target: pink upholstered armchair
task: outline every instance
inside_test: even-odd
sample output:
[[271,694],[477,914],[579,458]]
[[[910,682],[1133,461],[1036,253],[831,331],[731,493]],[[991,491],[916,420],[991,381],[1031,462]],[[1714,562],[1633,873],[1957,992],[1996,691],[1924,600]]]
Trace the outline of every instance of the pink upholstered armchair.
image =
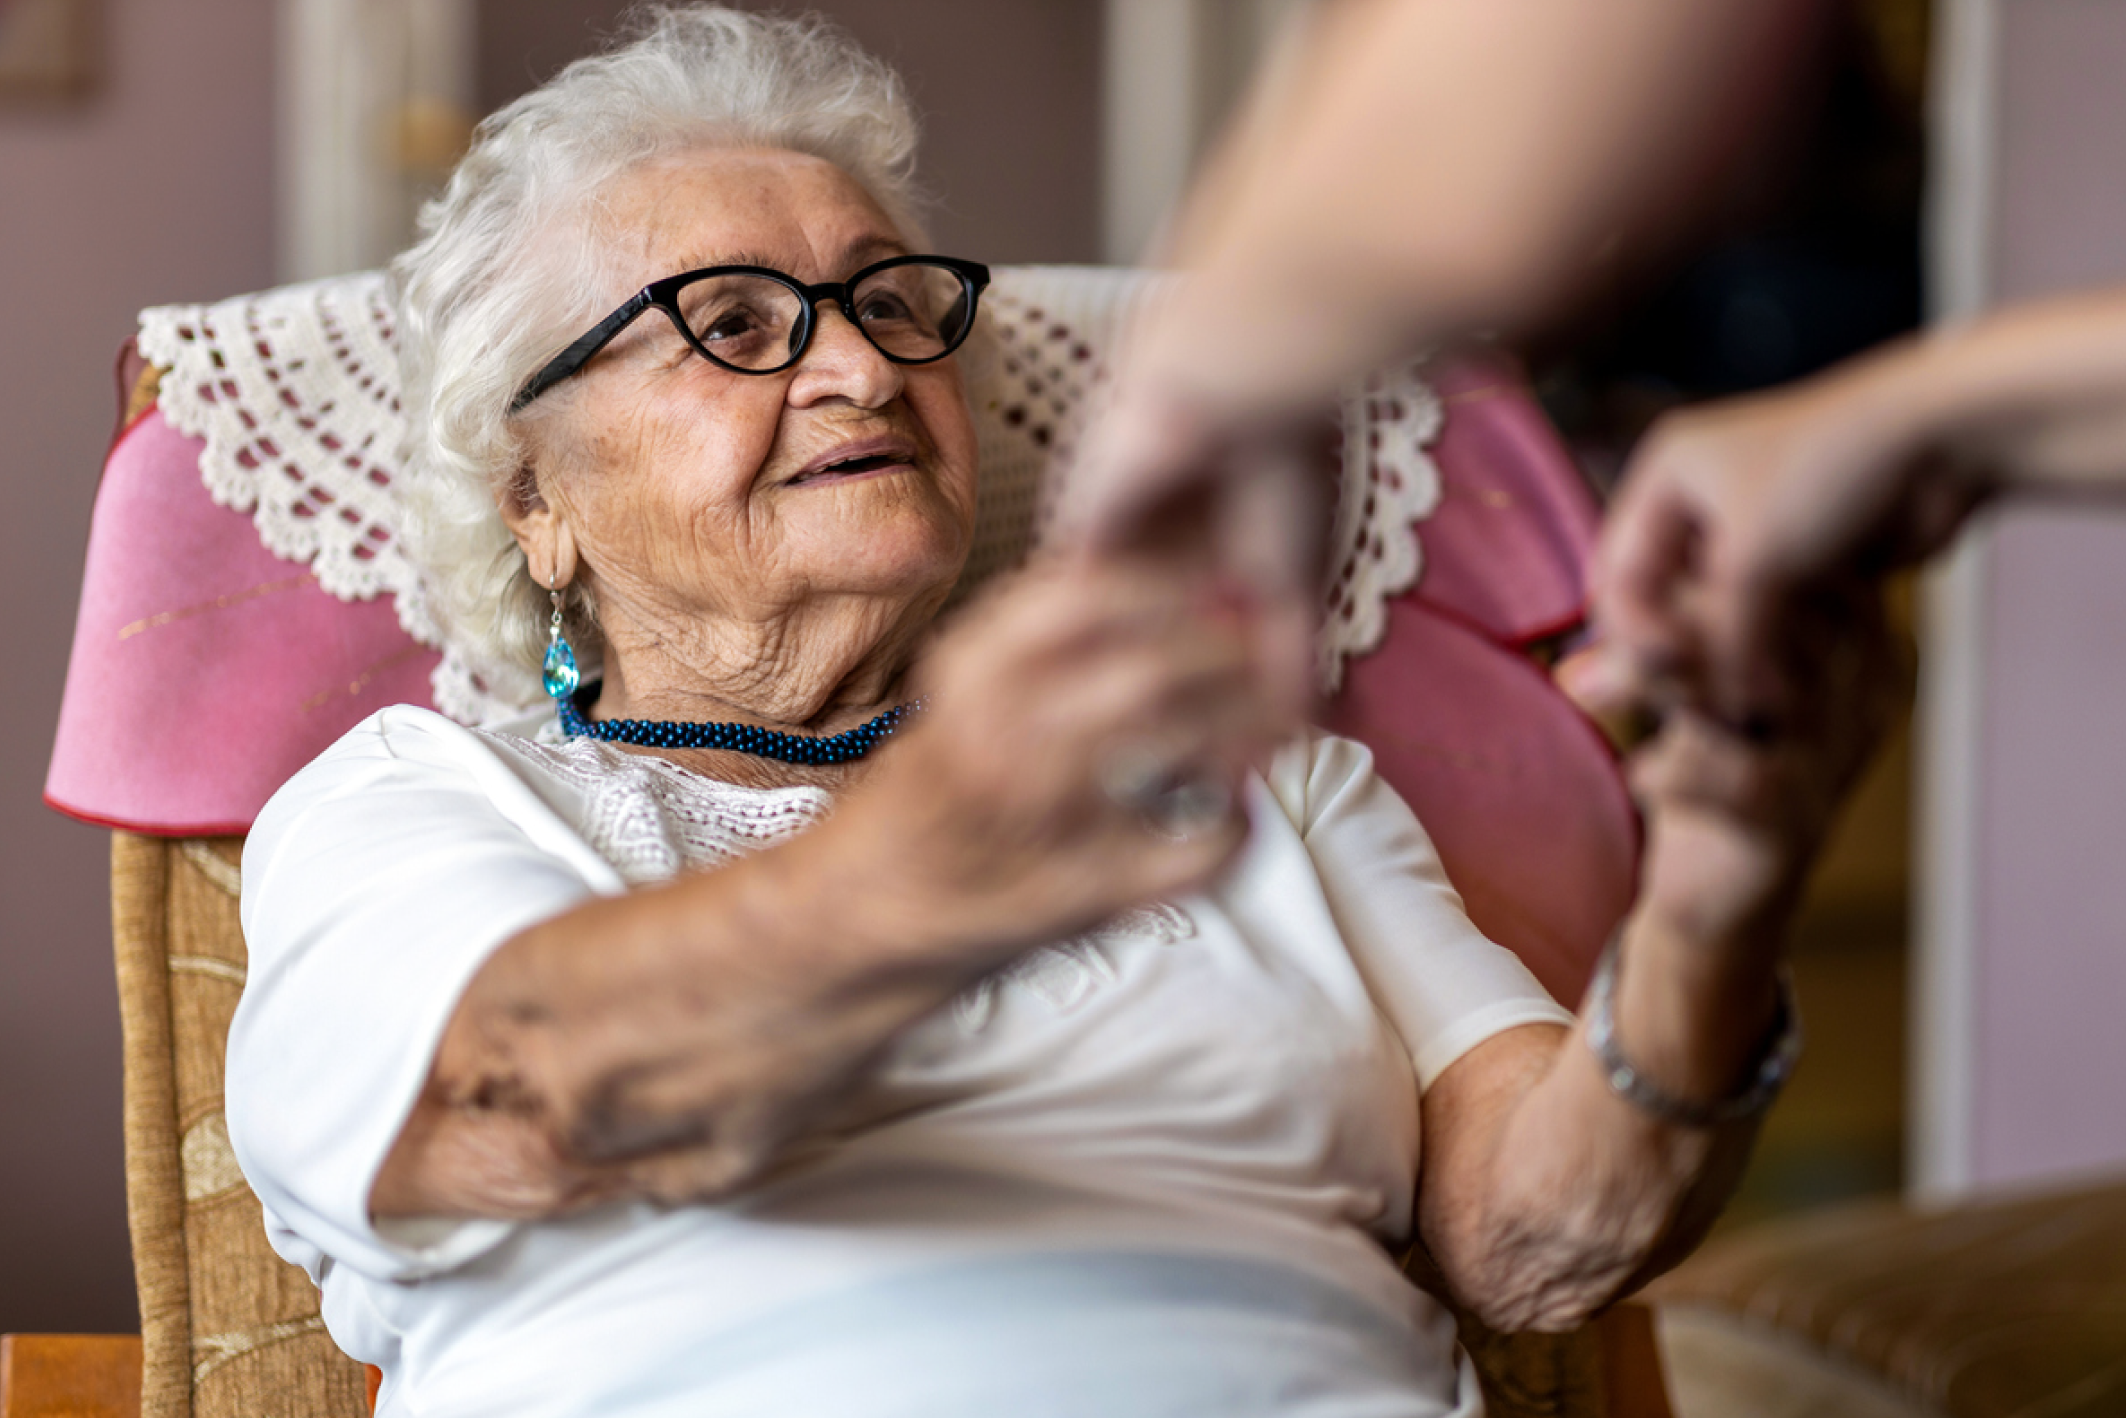
[[[396,392],[381,283],[365,276],[192,310],[152,312],[144,327],[147,360],[170,369],[157,399],[120,433],[99,496],[75,648],[46,795],[52,807],[96,823],[168,836],[242,832],[278,784],[362,717],[387,704],[413,702],[467,717],[499,708],[437,644],[391,526]],[[1420,811],[1478,925],[1521,955],[1559,999],[1576,1001],[1600,943],[1628,905],[1635,859],[1635,823],[1605,742],[1548,681],[1543,658],[1580,625],[1596,504],[1507,360],[1474,357],[1380,379],[1345,403],[1336,537],[1322,636],[1326,722],[1372,745],[1388,777]],[[1028,268],[998,275],[990,349],[977,360],[974,388],[985,458],[984,519],[970,576],[994,574],[1038,536],[1041,476],[1144,278],[1107,271]]]

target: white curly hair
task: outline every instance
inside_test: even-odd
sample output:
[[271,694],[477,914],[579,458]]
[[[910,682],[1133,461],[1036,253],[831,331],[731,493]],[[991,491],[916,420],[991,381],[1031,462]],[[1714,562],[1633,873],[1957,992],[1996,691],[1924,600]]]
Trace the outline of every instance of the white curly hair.
[[[486,118],[443,192],[420,213],[420,240],[392,263],[408,438],[402,473],[408,551],[423,571],[430,613],[491,694],[527,702],[533,698],[550,606],[498,511],[497,498],[522,495],[529,431],[569,404],[564,385],[513,417],[508,409],[515,392],[559,349],[602,316],[599,273],[610,234],[599,229],[597,194],[618,177],[671,153],[703,145],[785,148],[827,159],[855,179],[913,242],[924,239],[914,172],[918,125],[904,85],[894,70],[819,17],[789,18],[700,4],[650,6],[632,12],[615,48],[572,63],[548,83]],[[579,594],[569,607],[571,639],[592,664],[600,652],[593,605]]]

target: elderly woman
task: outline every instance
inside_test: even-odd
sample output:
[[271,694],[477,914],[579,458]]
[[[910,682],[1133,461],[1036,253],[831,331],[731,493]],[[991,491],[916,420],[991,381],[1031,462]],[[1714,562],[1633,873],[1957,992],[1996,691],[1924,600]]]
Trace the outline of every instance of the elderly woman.
[[1192,568],[1136,559],[1038,567],[938,623],[968,553],[977,495],[976,445],[957,363],[987,272],[927,250],[910,203],[913,123],[894,76],[819,25],[700,7],[653,13],[628,47],[582,63],[490,120],[399,268],[421,550],[454,633],[522,673],[543,659],[557,708],[484,731],[405,707],[369,719],[287,785],[258,820],[243,863],[251,978],[230,1038],[228,1119],[278,1250],[314,1277],[336,1341],[385,1372],[385,1415],[1433,1415],[1481,1410],[1443,1307],[1404,1281],[1392,1254],[1421,1239],[1461,1298],[1501,1326],[1569,1327],[1677,1254],[1711,1216],[1790,1057],[1776,937],[1814,837],[1861,745],[1865,673],[1818,695],[1827,729],[1759,745],[1680,719],[1640,768],[1649,817],[1647,892],[1580,1021],[1468,924],[1419,826],[1352,742],[1286,733],[1258,688],[1256,611]]

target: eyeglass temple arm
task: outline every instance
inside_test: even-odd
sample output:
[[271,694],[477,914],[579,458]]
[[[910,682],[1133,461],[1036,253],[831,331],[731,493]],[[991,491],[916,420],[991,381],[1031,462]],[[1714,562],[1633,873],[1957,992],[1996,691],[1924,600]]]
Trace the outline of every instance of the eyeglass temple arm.
[[655,302],[652,289],[645,287],[598,324],[555,356],[522,387],[509,406],[508,413],[516,414],[551,387],[574,374]]

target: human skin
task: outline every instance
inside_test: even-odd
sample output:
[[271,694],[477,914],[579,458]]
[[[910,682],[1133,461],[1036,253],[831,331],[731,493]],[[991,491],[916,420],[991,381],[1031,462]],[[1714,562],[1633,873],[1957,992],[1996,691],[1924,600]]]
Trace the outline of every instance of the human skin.
[[[812,831],[715,871],[584,905],[508,940],[479,971],[448,1024],[425,1091],[371,1190],[374,1214],[549,1217],[617,1196],[707,1202],[741,1191],[908,1027],[1020,952],[1141,901],[1194,890],[1229,860],[1244,831],[1233,819],[1172,842],[1095,787],[1103,755],[1151,739],[1202,770],[1235,776],[1291,727],[1261,692],[1253,607],[1197,564],[1118,554],[1047,565],[988,596],[917,655],[965,552],[973,470],[965,402],[952,366],[894,367],[827,308],[812,350],[790,374],[748,379],[700,361],[657,319],[646,319],[589,365],[533,440],[535,496],[507,509],[535,576],[587,580],[597,593],[609,656],[607,714],[731,719],[832,733],[923,687],[932,705],[913,727],[864,762],[823,772],[702,751],[665,755],[710,775],[759,784],[817,781],[837,790],[836,811]],[[1752,1128],[1684,1129],[1650,1119],[1610,1093],[1578,1030],[1533,1025],[1497,1035],[1446,1070],[1422,1100],[1421,1234],[1458,1294],[1498,1324],[1567,1327],[1694,1240],[1738,1171]],[[1826,722],[1777,744],[1749,742],[1682,715],[1640,760],[1636,783],[1648,812],[1647,889],[1622,934],[1617,1023],[1632,1058],[1659,1087],[1694,1101],[1721,1098],[1746,1081],[1772,1018],[1779,931],[1836,793],[1859,759],[1878,689],[1863,658],[1817,665]],[[853,182],[822,162],[787,153],[707,148],[619,180],[601,198],[614,230],[644,234],[620,250],[610,300],[670,271],[751,254],[806,281],[837,279],[902,240]],[[906,439],[904,471],[838,482],[793,483],[791,473],[876,436]]]
[[1599,556],[1595,608],[1602,633],[1601,663],[1580,681],[1582,692],[1610,703],[1697,703],[1731,721],[1775,724],[1792,712],[1799,692],[1782,671],[1791,643],[1810,635],[1809,607],[1828,587],[1930,555],[1950,540],[1972,510],[2000,494],[2117,495],[2126,487],[2126,291],[2096,291],[2002,311],[1983,320],[1897,342],[1802,382],[1763,394],[1684,409],[1658,423],[1635,454],[1607,519]]
[[1608,0],[1513,0],[1489,5],[1425,0],[1330,0],[1256,87],[1155,255],[1188,278],[1135,332],[1115,398],[1087,433],[1061,520],[1090,549],[1126,546],[1152,536],[1171,543],[1177,504],[1223,570],[1247,579],[1266,606],[1285,610],[1265,659],[1266,690],[1292,702],[1305,694],[1313,532],[1307,519],[1252,512],[1254,503],[1289,504],[1308,464],[1284,455],[1292,430],[1349,380],[1397,357],[1479,331],[1513,330],[1551,320],[1586,287],[1673,236],[1693,185],[1715,170],[1770,107],[1818,6],[1789,0]]

